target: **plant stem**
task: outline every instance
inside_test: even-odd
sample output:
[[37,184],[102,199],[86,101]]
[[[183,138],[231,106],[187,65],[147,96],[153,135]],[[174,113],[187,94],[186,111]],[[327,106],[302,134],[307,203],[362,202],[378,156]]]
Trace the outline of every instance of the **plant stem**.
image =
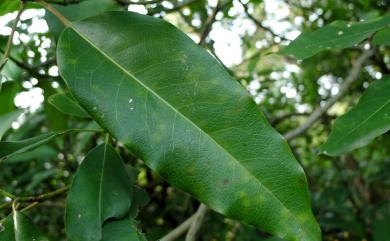
[[196,239],[197,233],[198,233],[203,222],[205,216],[208,210],[208,208],[206,205],[202,204],[201,203],[198,209],[195,214],[196,215],[195,218],[190,227],[186,237],[186,241],[195,241]]
[[49,4],[46,2],[42,0],[37,0],[37,2],[47,10],[57,17],[65,26],[65,27],[69,27],[71,26],[71,22],[66,18],[59,12]]
[[3,58],[0,62],[0,73],[1,71],[7,62],[8,60],[8,56],[9,56],[12,45],[13,38],[19,21],[22,13],[25,7],[25,3],[26,2],[22,1],[20,6],[16,17],[14,21],[10,35],[7,42],[6,48],[4,52]]

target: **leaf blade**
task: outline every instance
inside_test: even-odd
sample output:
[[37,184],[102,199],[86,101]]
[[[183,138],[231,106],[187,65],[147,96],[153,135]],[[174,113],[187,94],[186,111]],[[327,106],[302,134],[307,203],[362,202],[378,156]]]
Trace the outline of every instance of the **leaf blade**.
[[[187,191],[218,212],[258,226],[267,231],[292,240],[319,240],[319,229],[311,213],[307,184],[303,171],[297,163],[283,138],[272,129],[251,98],[225,71],[222,66],[186,36],[165,22],[133,13],[117,13],[104,14],[75,23],[63,33],[60,39],[57,52],[60,71],[75,97],[97,122],[146,161],[148,165],[171,183]],[[270,174],[275,171],[286,178],[277,180]],[[114,37],[108,44],[103,35]],[[226,175],[220,174],[218,165],[222,166]],[[243,141],[243,145],[237,146],[236,137]],[[296,200],[291,200],[290,194],[295,196]],[[88,53],[79,57],[80,52]],[[155,44],[157,39],[162,45]],[[124,40],[121,36],[130,36]],[[209,120],[215,120],[211,126]],[[124,22],[131,23],[126,25],[120,24]],[[293,194],[286,190],[294,190]],[[251,210],[252,204],[256,211]],[[111,82],[103,81],[109,78]],[[254,194],[250,190],[257,190]],[[244,199],[242,203],[237,201]]]
[[130,207],[132,198],[131,183],[127,173],[120,157],[110,145],[103,144],[96,147],[88,153],[77,172],[74,180],[68,194],[65,219],[66,219],[66,230],[68,238],[73,241],[92,240],[101,240],[103,223],[109,218],[119,218],[125,215],[128,211]]
[[384,77],[383,79],[375,81],[365,92],[359,101],[357,105],[344,115],[336,119],[328,139],[320,148],[326,155],[335,156],[343,154],[368,144],[371,141],[376,137],[384,133],[390,129],[390,77]]
[[312,32],[307,32],[300,35],[287,46],[279,51],[280,54],[291,55],[299,59],[305,59],[325,50],[346,48],[357,44],[367,38],[380,29],[390,24],[390,15],[385,15],[385,16],[362,22],[351,23],[339,20],[335,21],[328,25]]

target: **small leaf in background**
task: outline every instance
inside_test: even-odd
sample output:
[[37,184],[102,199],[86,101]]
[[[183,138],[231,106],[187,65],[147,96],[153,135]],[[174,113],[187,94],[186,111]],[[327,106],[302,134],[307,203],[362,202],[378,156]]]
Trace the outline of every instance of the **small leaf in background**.
[[68,94],[62,94],[58,93],[60,94],[55,94],[49,97],[49,103],[59,110],[60,111],[68,115],[69,115],[82,118],[90,118],[90,115]]
[[146,241],[146,239],[143,234],[138,231],[137,228],[136,222],[130,218],[125,218],[121,220],[111,220],[104,224],[103,228],[103,232],[102,241]]
[[96,147],[89,152],[83,161],[75,175],[73,182],[68,194],[67,201],[65,223],[67,236],[70,241],[99,241],[102,237],[102,227],[104,222],[110,218],[120,218],[128,213],[132,199],[132,183],[121,158],[115,150],[109,144],[103,144]]
[[51,133],[47,133],[20,141],[10,141],[0,142],[0,159],[10,157],[16,154],[22,153],[28,151],[37,147],[51,140],[57,136],[66,132],[53,132]]
[[23,112],[23,110],[17,110],[1,115],[0,116],[0,140],[1,140],[3,136],[9,128],[11,128],[13,122],[17,120],[17,119]]
[[76,22],[63,32],[57,46],[58,67],[72,94],[94,119],[147,164],[173,185],[186,191],[216,211],[232,218],[255,225],[261,229],[289,240],[316,241],[320,239],[320,230],[311,210],[310,197],[304,172],[294,157],[286,141],[273,129],[245,89],[240,86],[210,54],[191,40],[188,36],[170,24],[157,18],[129,12],[110,12]]
[[361,42],[369,37],[374,33],[384,27],[390,24],[390,14],[385,16],[361,22],[356,22],[352,23],[339,20],[335,21],[328,25],[315,31],[303,33],[290,43],[290,44],[279,51],[280,54],[291,55],[299,59],[306,59],[322,51],[350,47]]
[[18,211],[14,211],[12,215],[8,216],[4,222],[0,227],[0,240],[3,241],[49,241],[34,225],[29,219],[28,217]]
[[357,105],[344,115],[336,119],[331,132],[326,143],[321,146],[322,151],[327,155],[332,156],[337,156],[348,152],[368,144],[370,142],[376,137],[386,132],[390,129],[390,77],[384,77],[383,79],[377,80],[371,84],[360,99]]
[[384,29],[377,32],[374,37],[372,41],[372,44],[377,45],[390,45],[390,27],[388,27]]
[[[17,94],[21,89],[21,86],[19,82],[15,81],[8,81],[3,83],[2,82],[2,86],[0,94],[0,115],[6,114],[7,113],[13,110],[15,110],[14,99]],[[9,64],[5,65],[8,66],[8,65]]]

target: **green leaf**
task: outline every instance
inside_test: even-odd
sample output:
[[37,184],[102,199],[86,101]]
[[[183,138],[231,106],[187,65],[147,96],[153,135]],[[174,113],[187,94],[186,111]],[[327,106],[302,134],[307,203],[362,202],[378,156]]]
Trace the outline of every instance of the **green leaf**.
[[51,86],[51,81],[42,81],[42,83],[40,83],[40,87],[43,89],[44,101],[43,105],[46,118],[49,128],[54,131],[64,130],[67,129],[68,123],[68,116],[63,113],[49,103],[49,97],[55,94],[59,91]]
[[16,81],[8,81],[4,83],[2,83],[0,94],[0,115],[5,114],[15,109],[14,100],[14,99],[16,95],[21,89],[20,83]]
[[20,6],[20,2],[19,1],[9,0],[2,0],[0,4],[0,16],[2,16],[8,13],[18,10],[19,6]]
[[90,116],[70,95],[66,94],[62,94],[58,93],[53,95],[49,97],[49,103],[59,110],[60,111],[68,115],[69,115],[82,118],[90,118]]
[[14,155],[28,151],[37,147],[51,140],[57,136],[66,132],[53,132],[51,133],[47,133],[20,141],[8,141],[0,142],[0,159],[7,158],[8,158]]
[[386,77],[380,80],[377,80],[372,84],[368,88],[363,95],[356,106],[344,115],[336,119],[329,137],[325,144],[321,146],[322,151],[327,155],[332,156],[337,156],[352,151],[352,150],[366,145],[376,137],[386,132],[390,129],[390,77]]
[[113,220],[108,222],[104,224],[103,229],[103,234],[102,241],[146,241],[146,239],[143,234],[139,233],[137,229],[135,221],[129,218],[126,218],[122,220]]
[[388,27],[382,30],[377,32],[374,37],[372,41],[373,44],[376,45],[390,45],[390,27]]
[[3,224],[0,224],[0,240],[5,241],[48,241],[48,240],[31,222],[28,217],[23,214],[16,211],[12,213],[14,214],[7,217]]
[[13,111],[3,115],[0,115],[0,140],[1,140],[3,136],[9,128],[11,128],[12,123],[23,113],[23,110],[17,110]]
[[11,156],[13,157],[7,158],[4,162],[4,163],[13,164],[25,162],[33,160],[38,160],[44,162],[45,162],[49,161],[51,157],[52,158],[56,157],[58,153],[56,149],[55,149],[49,145],[42,145],[33,150],[18,154]]
[[71,187],[68,194],[66,209],[66,228],[67,236],[70,241],[98,241],[102,239],[102,226],[104,222],[110,218],[119,218],[124,216],[128,211],[130,207],[132,198],[132,184],[126,170],[121,158],[113,148],[107,144],[102,144],[89,152],[77,171]]
[[310,199],[305,174],[291,152],[286,141],[272,128],[249,95],[210,54],[193,42],[190,38],[170,24],[160,19],[129,12],[110,12],[75,23],[64,31],[59,41],[57,52],[59,68],[73,95],[98,123],[145,161],[147,165],[157,172],[170,183],[188,192],[218,212],[250,224],[289,240],[312,241],[320,240],[320,230],[311,212]]
[[286,47],[279,51],[280,54],[291,55],[299,59],[305,59],[325,50],[347,48],[359,43],[367,38],[380,29],[390,24],[390,14],[385,16],[361,22],[350,23],[345,21],[337,20],[328,25],[313,32],[303,33],[300,35]]
[[385,218],[378,220],[376,220],[373,224],[373,240],[376,241],[387,241],[390,236],[390,228],[389,230],[390,224],[390,217],[385,217]]
[[[123,8],[117,4],[115,0],[87,0],[81,2],[77,4],[70,4],[65,6],[52,4],[61,14],[71,21],[77,21],[89,17],[97,15],[106,11],[113,10],[123,10]],[[47,11],[45,17],[47,21],[50,32],[54,35],[57,40],[61,33],[64,28],[64,26],[54,15]]]

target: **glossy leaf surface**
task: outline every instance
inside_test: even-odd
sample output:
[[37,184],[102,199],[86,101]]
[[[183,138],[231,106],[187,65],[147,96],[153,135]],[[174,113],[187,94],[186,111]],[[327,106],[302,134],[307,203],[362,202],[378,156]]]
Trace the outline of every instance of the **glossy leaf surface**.
[[73,116],[84,118],[88,118],[90,117],[88,113],[77,103],[69,95],[65,94],[55,94],[51,96],[50,96],[48,101],[51,104],[60,111],[66,114]]
[[77,171],[71,187],[68,194],[66,209],[66,228],[67,236],[70,241],[100,241],[102,238],[102,227],[104,222],[110,218],[119,218],[124,216],[128,211],[130,207],[132,198],[132,184],[126,170],[121,158],[111,146],[106,144],[102,144],[89,152]]
[[303,59],[308,58],[322,51],[350,47],[361,42],[369,37],[374,33],[384,27],[390,24],[390,15],[386,15],[375,19],[365,21],[352,23],[340,20],[332,22],[331,24],[312,32],[303,33],[300,35],[286,47],[282,49],[279,53],[287,55],[291,55],[299,59]]
[[76,99],[92,115],[95,120],[146,162],[149,166],[172,184],[188,192],[213,209],[228,216],[256,226],[264,230],[290,240],[311,241],[320,240],[320,230],[311,212],[307,183],[303,170],[298,164],[284,139],[272,128],[249,95],[225,70],[216,60],[184,34],[171,25],[159,19],[128,12],[114,12],[104,14],[75,23],[64,31],[59,41],[57,54],[60,71]]
[[352,150],[366,145],[376,137],[386,132],[390,129],[390,77],[386,77],[381,80],[377,80],[372,84],[368,88],[361,98],[356,106],[344,115],[336,119],[329,137],[327,141],[321,148],[325,154],[332,156],[340,155],[348,152]]
[[49,241],[34,225],[25,215],[21,213],[16,211],[12,215],[8,216],[2,225],[2,228],[0,228],[0,240],[3,241],[33,241],[31,240],[38,241]]
[[0,140],[1,140],[6,131],[10,128],[11,128],[12,122],[14,122],[23,112],[23,110],[16,110],[11,112],[10,112],[3,115],[0,115]]

